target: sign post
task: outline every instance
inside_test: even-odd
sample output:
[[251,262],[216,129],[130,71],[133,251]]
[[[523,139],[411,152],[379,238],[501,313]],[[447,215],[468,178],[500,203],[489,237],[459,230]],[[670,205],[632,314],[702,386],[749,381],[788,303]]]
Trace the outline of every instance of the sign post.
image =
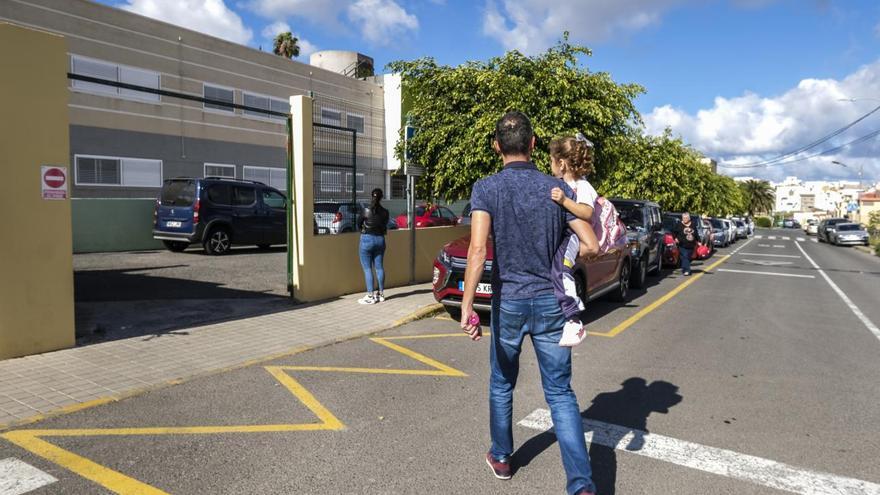
[[47,200],[64,200],[68,199],[68,192],[67,167],[55,166],[50,166],[43,165],[41,168],[41,185],[42,199]]
[[409,141],[416,135],[416,128],[410,125],[405,126],[404,141],[404,173],[407,179],[407,209],[408,225],[410,229],[410,283],[414,285],[416,277],[415,259],[416,255],[415,194],[415,178],[424,174],[424,168],[418,166],[412,165],[412,155],[409,148]]

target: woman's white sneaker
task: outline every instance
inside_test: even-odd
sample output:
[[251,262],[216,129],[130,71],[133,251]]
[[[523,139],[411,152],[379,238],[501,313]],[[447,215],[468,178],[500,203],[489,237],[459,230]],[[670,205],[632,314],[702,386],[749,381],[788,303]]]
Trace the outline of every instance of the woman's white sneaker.
[[366,305],[375,304],[376,302],[372,294],[367,294],[362,298],[357,301],[359,302],[357,303]]

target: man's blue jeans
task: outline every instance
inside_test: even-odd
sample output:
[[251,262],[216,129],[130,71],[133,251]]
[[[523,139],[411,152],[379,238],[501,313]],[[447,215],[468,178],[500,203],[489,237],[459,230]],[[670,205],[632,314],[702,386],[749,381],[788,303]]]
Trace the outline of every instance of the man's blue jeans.
[[378,292],[384,292],[384,271],[383,260],[386,247],[385,237],[380,235],[366,234],[362,234],[360,239],[359,248],[359,255],[365,278],[365,282],[367,293],[374,293],[373,269],[375,268],[376,274],[376,280],[378,287]]
[[528,299],[499,301],[500,297],[493,298],[491,324],[490,428],[492,443],[490,452],[497,459],[504,459],[513,453],[512,416],[512,401],[519,370],[519,358],[525,336],[530,335],[537,356],[545,399],[550,408],[567,478],[567,493],[571,495],[582,489],[595,491],[579,406],[571,385],[571,348],[558,346],[565,320],[560,306],[553,293]]
[[681,265],[683,272],[691,272],[691,256],[694,248],[689,249],[681,246],[679,248],[680,253]]

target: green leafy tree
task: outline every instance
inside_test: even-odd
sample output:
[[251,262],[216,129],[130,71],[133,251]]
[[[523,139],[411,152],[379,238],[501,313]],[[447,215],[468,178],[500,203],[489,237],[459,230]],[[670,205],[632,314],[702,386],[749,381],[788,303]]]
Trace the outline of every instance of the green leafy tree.
[[748,180],[740,183],[741,192],[743,199],[743,208],[751,217],[756,213],[768,213],[772,211],[775,205],[775,192],[771,184],[765,180]]
[[273,46],[274,44],[273,51],[276,55],[282,56],[288,59],[291,59],[300,55],[300,48],[298,44],[298,38],[292,35],[292,33],[288,31],[288,32],[279,33],[274,39]]
[[[540,141],[532,159],[546,172],[550,172],[547,145],[550,138],[581,131],[596,144],[597,178],[606,173],[608,139],[629,133],[641,119],[632,101],[644,88],[635,84],[618,84],[606,73],[593,73],[579,65],[579,58],[590,55],[590,49],[568,43],[567,33],[559,43],[542,54],[531,57],[512,51],[484,62],[469,62],[456,67],[438,65],[433,58],[393,62],[388,66],[391,70],[402,74],[409,107],[409,116],[420,131],[408,144],[414,162],[425,167],[426,175],[419,183],[419,194],[430,196],[439,193],[448,199],[468,198],[474,181],[500,170],[501,162],[491,149],[490,142],[496,120],[506,111],[514,109],[522,111],[530,117]],[[397,147],[398,156],[403,156],[402,138]]]

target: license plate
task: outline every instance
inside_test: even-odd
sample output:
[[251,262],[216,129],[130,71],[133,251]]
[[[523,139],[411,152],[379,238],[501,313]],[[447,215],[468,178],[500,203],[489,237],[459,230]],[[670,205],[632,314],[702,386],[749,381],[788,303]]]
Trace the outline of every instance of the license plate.
[[178,221],[168,221],[167,223],[166,221],[166,226],[170,228],[178,228],[182,226],[182,222]]
[[[487,283],[478,283],[476,291],[477,295],[478,294],[492,295],[492,289],[491,284]],[[464,292],[464,282],[460,280],[459,285],[459,290]]]

